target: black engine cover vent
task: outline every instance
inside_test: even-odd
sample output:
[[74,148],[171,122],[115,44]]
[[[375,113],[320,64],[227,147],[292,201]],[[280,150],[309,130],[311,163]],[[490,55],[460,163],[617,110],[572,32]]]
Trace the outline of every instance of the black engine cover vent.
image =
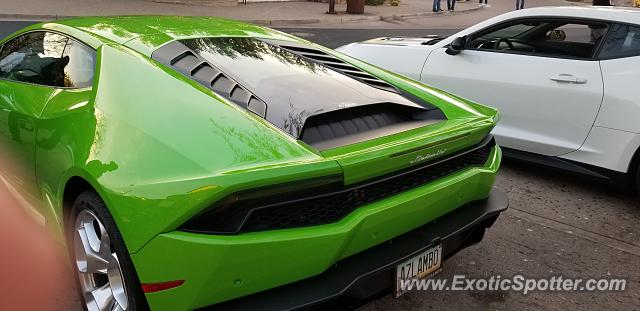
[[253,112],[291,136],[323,150],[393,134],[447,119],[439,108],[372,75],[332,56],[330,52],[322,52],[298,42],[262,39],[247,37],[205,37],[175,41],[161,47],[152,53],[153,59],[195,81],[237,105]]
[[370,74],[363,71],[358,68],[339,59],[320,50],[314,49],[307,46],[297,46],[290,44],[279,44],[275,41],[270,41],[264,40],[268,43],[276,45],[281,48],[298,55],[316,62],[369,85],[380,89],[396,93],[400,93],[398,89],[390,84],[375,77]]
[[410,106],[387,103],[360,106],[338,110],[312,116],[307,119],[302,130],[300,139],[306,143],[320,150],[330,149],[397,133],[417,128],[443,120],[444,116],[440,110],[427,110]]
[[247,109],[264,118],[266,115],[267,106],[265,102],[249,91],[232,78],[208,62],[198,55],[190,48],[177,40],[155,51],[152,55],[153,59],[174,69],[186,76],[213,90],[217,94],[222,96],[240,106]]

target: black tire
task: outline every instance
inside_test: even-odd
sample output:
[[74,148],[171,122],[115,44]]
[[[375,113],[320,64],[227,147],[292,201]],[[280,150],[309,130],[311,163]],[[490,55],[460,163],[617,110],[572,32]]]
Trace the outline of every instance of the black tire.
[[74,250],[74,238],[76,221],[80,213],[84,210],[92,211],[102,224],[108,234],[111,241],[111,250],[115,252],[118,258],[124,282],[124,287],[127,294],[128,302],[128,306],[127,311],[145,311],[150,309],[145,297],[139,280],[123,239],[116,225],[103,200],[94,191],[85,191],[76,198],[71,208],[66,226],[66,231],[72,265],[75,277],[77,288],[84,310],[88,310],[87,306],[80,283],[79,273],[76,263],[76,256]]
[[640,165],[639,163],[637,169],[636,167],[635,186],[636,193],[639,197],[640,195]]

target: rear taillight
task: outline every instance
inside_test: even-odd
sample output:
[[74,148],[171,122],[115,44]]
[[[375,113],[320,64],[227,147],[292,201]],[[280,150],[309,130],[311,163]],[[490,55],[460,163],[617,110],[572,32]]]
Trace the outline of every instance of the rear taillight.
[[177,280],[173,281],[154,283],[146,283],[142,284],[142,289],[144,293],[150,293],[157,292],[174,288],[178,287],[184,284],[186,282],[183,280]]

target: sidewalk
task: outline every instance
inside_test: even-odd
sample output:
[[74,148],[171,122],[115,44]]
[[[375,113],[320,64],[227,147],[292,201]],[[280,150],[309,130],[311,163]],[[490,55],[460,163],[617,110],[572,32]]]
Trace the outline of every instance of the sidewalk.
[[[294,2],[265,2],[242,4],[232,7],[217,7],[198,5],[191,5],[159,3],[141,0],[0,0],[0,19],[7,20],[52,20],[66,17],[79,16],[114,15],[195,15],[216,16],[247,21],[264,25],[280,25],[335,24],[368,21],[393,20],[421,16],[436,15],[431,10],[432,0],[401,0],[400,5],[396,7],[388,5],[365,7],[365,14],[359,15],[345,14],[346,4],[336,4],[336,10],[339,14],[334,15],[324,14],[328,9],[328,3],[308,2],[304,1]],[[457,13],[474,11],[479,9],[476,1],[455,4]],[[446,0],[442,0],[442,5],[446,10]]]

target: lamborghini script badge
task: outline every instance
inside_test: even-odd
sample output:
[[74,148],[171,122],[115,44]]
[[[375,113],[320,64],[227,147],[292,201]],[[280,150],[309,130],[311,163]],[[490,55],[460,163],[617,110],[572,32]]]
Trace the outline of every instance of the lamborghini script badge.
[[443,154],[446,152],[446,149],[441,149],[437,151],[432,153],[418,155],[414,160],[410,161],[410,164],[414,164],[427,160],[434,158]]

